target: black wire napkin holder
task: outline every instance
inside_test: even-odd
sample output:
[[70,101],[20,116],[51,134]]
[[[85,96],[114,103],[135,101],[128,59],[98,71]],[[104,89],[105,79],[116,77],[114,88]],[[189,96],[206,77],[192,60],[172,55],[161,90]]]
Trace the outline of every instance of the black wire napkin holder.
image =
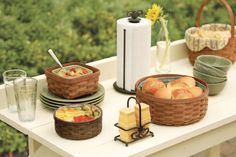
[[148,127],[146,129],[145,126],[147,125],[151,123],[151,122],[146,123],[142,125],[142,121],[141,123],[142,117],[141,106],[139,101],[134,97],[129,97],[127,101],[127,108],[129,108],[129,103],[131,99],[134,99],[138,105],[139,109],[139,122],[138,127],[134,127],[129,129],[125,129],[119,126],[119,123],[115,123],[114,126],[124,131],[129,131],[137,129],[137,131],[131,134],[131,137],[133,140],[129,142],[123,141],[120,137],[120,135],[118,135],[114,137],[114,141],[118,141],[117,140],[123,143],[127,146],[129,146],[127,145],[136,141],[144,138],[149,136],[153,137],[154,135],[154,133],[150,131]]

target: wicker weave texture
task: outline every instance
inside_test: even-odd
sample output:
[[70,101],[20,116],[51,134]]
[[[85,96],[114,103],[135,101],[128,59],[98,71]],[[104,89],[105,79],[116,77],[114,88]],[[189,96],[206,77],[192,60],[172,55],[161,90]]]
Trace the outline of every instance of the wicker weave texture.
[[[197,51],[197,52],[189,50],[189,60],[193,65],[196,59],[199,55],[216,55],[224,57],[232,61],[232,62],[236,61],[236,38],[234,28],[234,14],[230,6],[227,2],[226,0],[221,0],[221,1],[225,6],[230,17],[231,37],[228,43],[223,49],[217,50],[212,50],[207,47],[206,47],[200,51]],[[201,18],[204,8],[208,3],[209,0],[204,0],[201,5],[198,12],[196,20],[196,27],[200,27]]]
[[188,53],[189,61],[192,63],[190,64],[194,64],[195,61],[198,56],[203,55],[215,55],[219,56],[224,57],[232,61],[232,62],[236,61],[236,38],[234,37],[235,38],[231,38],[229,42],[223,49],[219,50],[212,50],[208,48],[207,47],[198,52],[192,51],[189,49],[189,55]]
[[73,63],[63,64],[63,66],[74,65],[80,65],[89,69],[93,71],[93,73],[87,75],[81,76],[77,78],[72,79],[68,79],[61,77],[51,71],[53,70],[57,68],[59,67],[57,66],[53,67],[45,70],[45,74],[47,79],[48,87],[49,91],[53,93],[58,96],[68,99],[73,99],[82,96],[94,93],[98,90],[98,84],[100,72],[99,70],[93,67],[83,64],[76,62],[71,62]]
[[174,77],[178,76],[180,77],[185,75],[166,74],[162,74],[164,75],[155,75],[146,77],[139,80],[136,84],[136,95],[138,100],[147,104],[150,106],[151,117],[152,119],[152,123],[156,124],[167,125],[174,125],[176,126],[181,125],[185,125],[189,124],[194,123],[202,119],[205,115],[207,110],[208,104],[208,92],[209,90],[206,83],[196,78],[194,78],[195,80],[205,86],[205,90],[203,92],[201,96],[193,98],[176,100],[167,99],[163,99],[157,98],[151,95],[143,93],[140,86],[143,81],[149,77],[155,77],[160,79],[162,77]]
[[68,139],[77,140],[81,140],[91,138],[96,136],[101,132],[102,128],[102,111],[99,107],[99,109],[101,112],[101,116],[99,117],[94,120],[87,122],[80,122],[82,123],[76,122],[68,122],[61,120],[56,117],[54,113],[55,126],[55,129],[58,135],[64,138]]

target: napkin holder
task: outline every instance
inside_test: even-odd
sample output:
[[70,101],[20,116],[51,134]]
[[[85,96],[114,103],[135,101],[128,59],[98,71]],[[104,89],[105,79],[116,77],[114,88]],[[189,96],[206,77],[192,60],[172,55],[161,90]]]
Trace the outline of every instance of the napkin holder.
[[150,131],[149,127],[146,127],[147,125],[151,123],[152,122],[148,122],[142,125],[142,118],[141,105],[138,100],[134,97],[129,97],[127,101],[127,108],[129,108],[129,103],[131,99],[134,99],[138,105],[139,107],[139,121],[138,121],[139,123],[137,127],[134,127],[129,129],[125,129],[119,126],[119,123],[115,123],[114,126],[124,131],[138,130],[134,132],[131,135],[132,141],[128,142],[125,141],[120,138],[120,135],[118,135],[114,137],[114,141],[118,141],[117,140],[123,143],[127,146],[128,146],[128,144],[132,143],[138,140],[142,139],[146,137],[151,136],[153,137],[154,135],[154,133]]

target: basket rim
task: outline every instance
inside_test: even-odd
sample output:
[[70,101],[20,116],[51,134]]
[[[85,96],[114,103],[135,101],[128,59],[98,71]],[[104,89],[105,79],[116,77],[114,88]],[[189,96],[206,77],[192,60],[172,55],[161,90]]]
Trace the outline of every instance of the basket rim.
[[[93,71],[92,70],[80,65],[69,65],[65,67],[68,68],[71,66],[75,66],[80,68],[85,69],[89,71],[87,74],[84,74],[80,76],[78,76],[76,77],[81,77],[81,76],[86,75],[93,73]],[[61,67],[55,69],[54,70],[53,68],[52,73],[56,73],[54,74],[58,73],[55,71],[60,71],[61,69]],[[68,79],[73,79],[74,77],[69,76],[71,77],[67,78]]]
[[[135,90],[137,94],[142,94],[149,99],[166,103],[174,103],[172,102],[179,103],[185,103],[195,101],[201,100],[202,98],[203,97],[208,96],[209,90],[208,84],[204,81],[193,76],[178,74],[158,74],[154,75],[150,75],[142,78],[137,81],[135,85]],[[195,79],[198,82],[205,86],[205,88],[200,96],[191,98],[183,99],[168,99],[158,98],[150,94],[143,93],[140,89],[139,87],[140,83],[147,79],[147,78],[152,77],[158,78],[159,77],[168,77],[168,76],[172,77],[176,76],[183,77],[191,77]]]
[[[186,44],[189,49],[195,52],[201,51],[202,50],[207,47],[208,48],[212,50],[220,50],[227,46],[230,42],[232,40],[236,37],[234,36],[236,35],[227,37],[226,36],[220,39],[212,38],[207,38],[197,37],[192,33],[200,29],[206,30],[212,27],[219,29],[221,29],[221,28],[230,33],[230,25],[221,23],[207,23],[209,24],[205,24],[199,27],[193,27],[195,26],[188,28],[185,32],[185,37],[184,37],[186,40]],[[192,46],[196,44],[192,43],[194,41],[198,41],[199,46],[198,47]],[[216,46],[209,44],[211,43],[217,43],[218,47],[214,47]],[[203,45],[199,44],[199,42],[201,43],[205,43]]]
[[[89,121],[79,122],[75,122],[71,121],[73,122],[63,120],[57,117],[56,116],[56,111],[61,108],[66,107],[75,106],[77,105],[70,105],[66,106],[62,106],[55,110],[53,114],[54,120],[57,121],[61,122],[62,123],[66,123],[72,125],[79,125],[86,124],[98,121],[101,117],[102,119],[103,113],[102,109],[98,106],[94,105],[91,106],[93,106],[97,108],[99,110],[100,114],[97,118],[94,119]],[[82,104],[76,104],[79,106],[84,105]],[[88,104],[90,105],[92,104]]]
[[100,75],[100,70],[94,67],[78,62],[72,62],[68,63],[62,64],[64,66],[75,65],[79,65],[93,71],[93,73],[92,73],[71,79],[68,79],[60,76],[52,72],[54,70],[60,67],[58,66],[60,65],[55,65],[51,67],[45,69],[45,73],[46,77],[54,78],[55,79],[61,82],[69,84],[72,84],[76,82],[85,80],[88,78],[86,77],[91,77],[96,75]]

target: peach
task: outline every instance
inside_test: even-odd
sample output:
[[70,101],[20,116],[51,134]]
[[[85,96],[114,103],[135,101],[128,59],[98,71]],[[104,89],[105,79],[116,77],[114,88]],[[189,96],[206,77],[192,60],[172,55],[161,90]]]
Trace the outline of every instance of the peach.
[[142,89],[143,92],[146,93],[154,95],[154,94],[157,90],[158,89],[164,87],[165,85],[162,81],[157,79],[158,78],[147,78],[144,83]]

